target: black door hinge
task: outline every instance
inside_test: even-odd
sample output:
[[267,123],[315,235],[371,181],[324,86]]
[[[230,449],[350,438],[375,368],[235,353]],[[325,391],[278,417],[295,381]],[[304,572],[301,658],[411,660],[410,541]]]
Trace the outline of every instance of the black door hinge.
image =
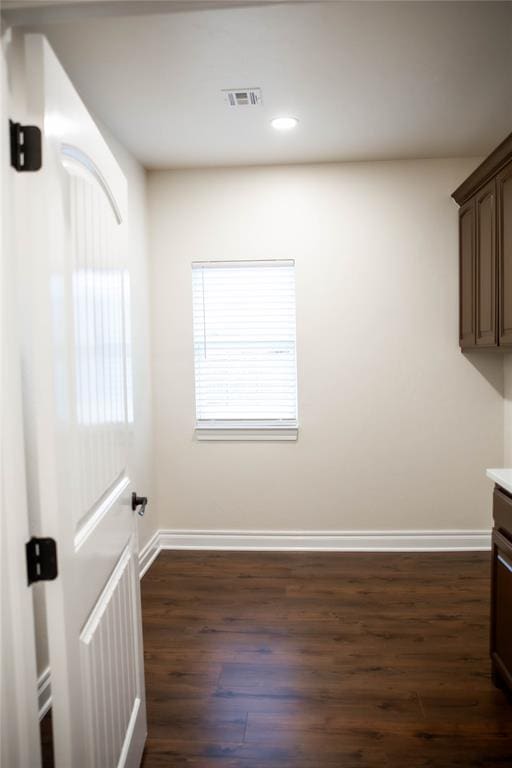
[[53,580],[58,576],[57,557],[57,548],[55,540],[51,538],[40,538],[32,537],[26,544],[26,552],[28,583],[30,586],[33,582]]
[[37,126],[27,125],[21,125],[10,120],[10,139],[11,165],[18,171],[36,171],[40,169],[42,165],[42,140],[41,131]]

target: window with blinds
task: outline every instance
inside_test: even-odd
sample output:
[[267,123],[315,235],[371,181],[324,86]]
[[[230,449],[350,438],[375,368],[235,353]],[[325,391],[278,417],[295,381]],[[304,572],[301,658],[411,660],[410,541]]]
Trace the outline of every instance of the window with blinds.
[[196,403],[197,429],[255,429],[297,428],[296,326],[294,261],[193,262],[193,315]]

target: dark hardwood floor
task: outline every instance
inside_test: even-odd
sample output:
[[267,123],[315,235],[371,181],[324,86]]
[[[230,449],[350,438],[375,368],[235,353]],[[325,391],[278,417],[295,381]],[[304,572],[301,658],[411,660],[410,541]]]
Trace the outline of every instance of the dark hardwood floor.
[[[395,554],[162,552],[142,582],[142,594],[149,735],[143,761],[144,768],[378,768],[512,767],[512,702],[491,684],[488,651],[489,601],[489,554]],[[50,714],[42,722],[44,766],[52,766]]]
[[149,734],[143,762],[144,768],[192,766],[196,768],[421,768],[512,766],[512,703],[491,684],[488,653],[490,557],[485,553],[400,554],[168,552],[162,552],[142,582],[142,594]]

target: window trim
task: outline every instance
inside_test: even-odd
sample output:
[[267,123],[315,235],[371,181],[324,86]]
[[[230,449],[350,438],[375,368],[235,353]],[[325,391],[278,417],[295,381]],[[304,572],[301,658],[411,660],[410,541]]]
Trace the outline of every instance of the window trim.
[[196,421],[195,436],[198,441],[298,441],[298,422],[294,420],[273,420],[252,422],[247,420],[238,420],[231,422],[227,420],[209,420]]

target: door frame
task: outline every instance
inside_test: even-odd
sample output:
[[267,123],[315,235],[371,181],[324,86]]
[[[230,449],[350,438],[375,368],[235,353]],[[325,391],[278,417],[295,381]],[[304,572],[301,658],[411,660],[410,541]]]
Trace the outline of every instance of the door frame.
[[24,92],[22,73],[17,61],[19,35],[8,28],[1,36],[1,79],[2,101],[0,113],[2,117],[1,135],[2,189],[2,252],[0,264],[0,290],[1,332],[0,367],[1,376],[0,447],[0,502],[1,526],[0,573],[2,588],[2,620],[1,653],[2,665],[1,766],[22,765],[33,768],[41,765],[41,753],[39,728],[36,647],[32,589],[28,586],[25,553],[25,545],[31,535],[27,499],[21,381],[20,343],[18,335],[16,297],[16,270],[19,227],[22,219],[24,190],[26,182],[10,165],[10,143],[9,118],[22,123],[25,117]]

